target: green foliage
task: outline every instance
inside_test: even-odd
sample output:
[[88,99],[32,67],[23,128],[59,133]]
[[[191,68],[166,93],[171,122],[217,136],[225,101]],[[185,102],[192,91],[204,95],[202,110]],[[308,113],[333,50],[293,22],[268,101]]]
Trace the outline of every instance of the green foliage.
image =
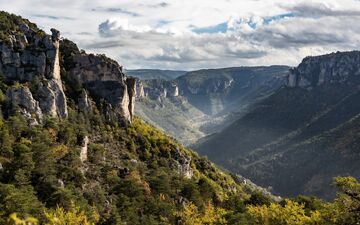
[[[131,224],[159,224],[176,224],[178,219],[173,213],[182,211],[182,201],[191,201],[202,212],[207,202],[212,201],[215,207],[219,207],[228,196],[235,195],[241,199],[245,196],[240,186],[235,183],[228,175],[215,168],[210,162],[201,160],[197,155],[184,148],[175,141],[154,128],[136,118],[132,124],[122,127],[106,120],[95,111],[87,114],[80,113],[70,108],[68,119],[60,121],[52,118],[45,118],[42,126],[29,126],[24,118],[17,114],[11,115],[5,120],[0,120],[0,162],[4,168],[0,172],[0,218],[4,221],[13,213],[22,218],[36,217],[41,223],[47,220],[45,212],[54,212],[59,207],[66,211],[57,212],[71,212],[74,203],[88,219],[92,217],[94,206],[100,217],[98,224],[120,224],[124,222]],[[185,178],[173,165],[175,151],[179,151],[183,154],[193,158],[191,168],[195,171],[192,179]],[[88,148],[88,160],[83,163],[79,160],[80,148],[86,135],[91,139]]]
[[16,187],[16,186],[10,184],[6,184],[0,183],[0,224],[4,224],[6,219],[11,214],[15,212],[21,216],[38,215],[41,211],[43,207],[42,203],[38,199],[35,192],[31,186]]
[[21,24],[26,24],[32,29],[40,34],[44,33],[43,32],[37,28],[37,26],[33,23],[32,23],[28,20],[16,15],[12,14],[2,11],[0,11],[0,41],[3,41],[8,42],[9,40],[9,34],[11,34],[14,32],[19,32],[19,28]]
[[[359,185],[355,178],[336,178],[336,184],[340,190],[337,198],[331,203],[325,203],[313,197],[301,196],[293,200],[285,200],[283,204],[276,203],[259,192],[248,193],[227,174],[217,168],[205,158],[201,158],[151,126],[135,118],[133,124],[122,127],[108,122],[96,113],[83,114],[70,109],[68,119],[61,121],[49,118],[45,119],[44,125],[29,127],[23,117],[15,114],[4,120],[0,120],[0,162],[4,168],[0,172],[0,224],[6,222],[10,216],[21,224],[28,224],[34,216],[42,223],[58,218],[68,224],[88,223],[111,224],[253,224],[328,224],[332,225],[355,224],[359,221]],[[175,150],[192,158],[191,169],[195,172],[191,179],[184,178],[172,165],[175,159]],[[80,146],[85,135],[90,137],[88,148],[88,160],[82,164],[79,159]],[[30,218],[23,221],[18,218]]]
[[256,205],[254,206],[261,205],[265,205],[269,206],[272,201],[269,197],[267,197],[260,192],[259,192],[255,191],[257,192],[252,193],[250,199],[245,202],[250,205]]

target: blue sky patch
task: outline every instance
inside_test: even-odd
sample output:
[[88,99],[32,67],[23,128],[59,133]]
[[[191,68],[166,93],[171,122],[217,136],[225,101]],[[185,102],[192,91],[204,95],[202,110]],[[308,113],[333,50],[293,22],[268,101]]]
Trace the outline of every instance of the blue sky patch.
[[212,33],[227,33],[225,32],[229,29],[228,28],[227,22],[225,22],[214,26],[198,28],[193,28],[192,31],[198,34],[202,34],[207,33],[211,34]]
[[290,13],[286,13],[270,17],[268,17],[264,18],[264,24],[268,25],[269,24],[274,21],[276,21],[287,18],[291,18],[296,16],[296,14],[292,12],[288,12]]
[[[205,27],[196,27],[192,26],[192,31],[198,34],[203,34],[208,33],[206,34],[221,33],[225,33],[229,30],[227,22],[225,22],[213,26]],[[287,13],[286,13],[273,16],[269,17],[265,17],[263,18],[265,26],[266,25],[267,25],[274,21],[282,20],[282,19],[295,17],[296,15],[295,13],[291,12]],[[255,21],[251,20],[250,21],[246,23],[252,28],[254,29],[256,28],[258,24]]]

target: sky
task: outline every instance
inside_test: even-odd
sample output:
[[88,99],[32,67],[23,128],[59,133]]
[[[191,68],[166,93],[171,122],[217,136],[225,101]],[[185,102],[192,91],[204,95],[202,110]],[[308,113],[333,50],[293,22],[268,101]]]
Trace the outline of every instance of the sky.
[[360,0],[208,0],[21,0],[0,0],[0,9],[23,16],[38,24],[39,27],[49,33],[51,28],[55,28],[61,31],[62,37],[67,38],[75,42],[80,48],[92,53],[105,54],[116,60],[127,69],[142,69],[146,68],[159,69],[191,70],[205,68],[217,68],[239,66],[282,65],[297,66],[304,57],[329,53],[337,51],[360,50]]

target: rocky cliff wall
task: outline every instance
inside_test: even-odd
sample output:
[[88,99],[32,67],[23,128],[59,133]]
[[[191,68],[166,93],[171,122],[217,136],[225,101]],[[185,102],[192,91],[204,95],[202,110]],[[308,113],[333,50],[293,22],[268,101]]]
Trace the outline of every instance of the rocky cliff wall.
[[[60,75],[59,54],[59,41],[60,35],[59,31],[52,29],[52,35],[48,35],[36,32],[24,24],[21,28],[21,32],[17,32],[13,34],[9,34],[9,42],[0,41],[0,70],[5,82],[11,83],[18,82],[31,84],[37,93],[31,93],[29,89],[22,88],[17,91],[13,89],[8,91],[8,96],[14,96],[15,91],[18,99],[26,99],[37,102],[35,103],[41,107],[41,113],[55,117],[64,118],[68,116],[66,99]],[[19,106],[23,111],[33,112],[33,107],[27,108],[33,104],[18,104],[18,100],[11,103],[12,107]]]
[[80,52],[72,57],[72,62],[74,66],[69,70],[69,77],[83,87],[88,90],[93,99],[104,100],[106,104],[110,104],[113,111],[114,109],[116,114],[120,115],[130,122],[133,116],[134,107],[136,92],[136,86],[135,79],[127,76],[122,71],[122,67],[116,62],[102,55],[97,55],[81,53]]
[[335,84],[350,85],[354,84],[358,84],[360,79],[360,51],[353,51],[351,52],[339,52],[321,56],[310,57],[306,57],[299,66],[291,70],[287,81],[287,85],[291,87],[314,87],[322,85]]
[[155,79],[153,80],[138,81],[138,86],[141,92],[141,88],[143,89],[144,95],[142,96],[146,96],[152,99],[153,99],[157,100],[161,102],[163,99],[171,97],[175,97],[179,96],[179,89],[178,85],[176,81],[171,81]]
[[[85,111],[91,110],[91,98],[98,103],[102,102],[105,109],[113,111],[107,113],[131,122],[133,115],[136,92],[136,83],[134,78],[128,77],[122,72],[122,67],[115,61],[110,59],[103,55],[86,54],[84,51],[79,51],[74,43],[67,41],[71,46],[75,46],[76,50],[67,48],[63,46],[64,41],[60,39],[60,32],[51,28],[52,35],[48,35],[41,31],[32,29],[25,23],[19,26],[19,29],[7,34],[8,38],[4,39],[0,39],[0,74],[3,80],[10,88],[6,92],[8,102],[6,112],[8,114],[14,111],[19,111],[28,118],[30,124],[41,123],[44,116],[48,116],[58,118],[66,118],[68,115],[67,99],[75,96],[65,96],[65,87],[62,85],[72,85],[76,82],[77,87],[81,87],[83,91],[78,94],[76,102],[79,102],[78,109]],[[69,90],[73,87],[67,87]]]

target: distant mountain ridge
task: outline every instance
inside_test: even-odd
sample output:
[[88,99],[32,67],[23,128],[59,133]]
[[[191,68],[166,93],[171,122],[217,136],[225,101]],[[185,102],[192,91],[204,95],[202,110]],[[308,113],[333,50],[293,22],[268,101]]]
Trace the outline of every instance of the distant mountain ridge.
[[125,73],[129,75],[130,76],[136,77],[145,80],[156,79],[171,80],[183,75],[187,73],[187,71],[173,70],[169,70],[149,69],[138,69],[136,70],[125,70]]
[[284,84],[289,68],[285,66],[272,66],[268,67],[238,67],[195,71],[189,72],[184,75],[172,80],[157,79],[149,80],[138,80],[139,89],[138,93],[145,93],[139,97],[139,103],[135,109],[135,113],[147,121],[169,133],[180,141],[185,144],[192,144],[200,138],[207,135],[220,130],[225,127],[245,112],[250,105],[269,95]]
[[291,70],[288,76],[287,85],[253,106],[251,111],[221,132],[205,138],[195,147],[198,151],[231,171],[240,173],[257,183],[264,186],[271,186],[275,193],[290,196],[301,194],[309,194],[327,198],[333,198],[334,191],[329,187],[332,177],[342,175],[360,176],[359,156],[360,142],[360,101],[360,52],[355,51],[351,52],[339,52],[321,56],[305,58],[299,66]]
[[[201,70],[189,72],[183,76],[177,78],[176,80],[179,85],[180,93],[188,98],[191,103],[206,114],[211,115],[221,114],[227,111],[231,108],[237,107],[265,95],[284,84],[284,79],[290,68],[286,66],[273,66],[263,67],[260,66],[256,67],[238,67]],[[245,101],[241,103],[240,101]]]

